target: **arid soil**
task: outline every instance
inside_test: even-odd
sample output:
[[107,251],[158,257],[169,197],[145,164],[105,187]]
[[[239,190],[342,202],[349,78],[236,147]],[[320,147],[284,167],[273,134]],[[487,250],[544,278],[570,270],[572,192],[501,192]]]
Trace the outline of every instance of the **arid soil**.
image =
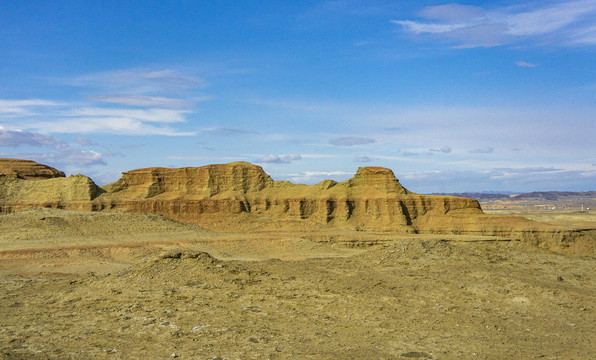
[[214,232],[153,215],[84,212],[49,209],[35,209],[0,216],[0,359],[165,359],[509,359],[592,359],[596,357],[596,270],[594,257],[565,256],[534,248],[515,240],[473,236],[397,235],[326,228],[318,224],[262,219],[256,227],[249,218],[238,232]]

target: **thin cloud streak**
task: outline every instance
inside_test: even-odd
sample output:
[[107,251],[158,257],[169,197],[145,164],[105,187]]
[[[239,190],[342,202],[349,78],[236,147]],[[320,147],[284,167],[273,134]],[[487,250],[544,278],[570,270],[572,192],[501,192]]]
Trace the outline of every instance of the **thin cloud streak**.
[[289,164],[295,161],[303,159],[301,158],[303,157],[299,154],[279,155],[270,154],[265,156],[264,156],[256,160],[257,163],[264,163],[285,164]]
[[376,140],[371,138],[368,138],[353,136],[349,137],[344,137],[333,139],[328,142],[332,145],[346,147],[361,145],[371,144],[376,142]]
[[121,94],[130,95],[147,95],[151,93],[185,93],[192,89],[202,88],[206,85],[202,79],[192,76],[183,74],[173,69],[163,69],[159,70],[151,69],[126,69],[119,70],[87,74],[60,81],[70,86],[95,89],[99,89],[103,91],[116,91]]
[[100,96],[92,98],[91,100],[101,102],[118,104],[131,106],[144,107],[183,108],[184,108],[194,105],[193,101],[185,99],[157,96],[131,95],[107,95],[105,96]]
[[419,36],[429,35],[454,43],[460,48],[501,46],[527,40],[531,40],[540,43],[544,36],[549,36],[550,40],[560,45],[579,44],[589,45],[596,43],[596,20],[593,16],[596,12],[596,2],[589,0],[579,0],[568,2],[560,2],[544,6],[538,9],[526,10],[527,6],[520,6],[504,7],[488,10],[481,7],[453,4],[425,7],[418,14],[424,20],[392,20],[394,24],[400,25],[404,32]]
[[38,161],[60,166],[73,164],[79,166],[107,165],[107,163],[103,158],[101,153],[91,150],[83,150],[79,148],[71,146],[62,140],[48,135],[25,131],[7,130],[0,126],[0,147],[15,147],[28,146],[48,149],[48,151],[42,152],[22,152],[12,155],[20,158],[31,159]]
[[[184,131],[174,127],[174,124],[184,124],[198,101],[207,97],[198,97],[191,92],[203,86],[202,81],[192,76],[188,76],[171,69],[160,70],[134,69],[89,74],[62,80],[68,85],[99,93],[88,98],[68,101],[56,101],[45,99],[0,99],[0,114],[6,114],[4,124],[7,128],[31,130],[49,133],[97,133],[135,135],[189,136],[196,135],[196,131]],[[43,116],[37,112],[43,108]]]
[[520,61],[516,62],[516,64],[519,68],[520,67],[534,68],[538,65],[524,61]]

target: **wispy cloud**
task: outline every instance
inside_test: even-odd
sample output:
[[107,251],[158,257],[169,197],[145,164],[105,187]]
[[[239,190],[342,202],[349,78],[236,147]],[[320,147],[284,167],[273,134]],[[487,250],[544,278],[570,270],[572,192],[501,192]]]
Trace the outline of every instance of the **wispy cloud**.
[[287,164],[291,163],[294,161],[301,160],[302,158],[303,157],[299,154],[278,155],[270,154],[265,156],[264,156],[256,160],[257,163],[266,163]]
[[376,142],[376,140],[371,138],[359,137],[354,136],[350,137],[342,137],[331,140],[329,142],[331,145],[348,147],[353,146],[360,145],[364,145],[374,143]]
[[250,131],[238,128],[218,127],[213,127],[215,128],[204,129],[203,132],[209,134],[209,135],[222,136],[230,136],[248,134],[253,132],[250,132]]
[[574,1],[560,1],[536,7],[529,4],[487,9],[476,6],[453,4],[425,7],[418,14],[421,19],[394,20],[393,23],[400,25],[405,32],[418,36],[427,35],[454,43],[456,47],[489,47],[510,44],[526,40],[542,43],[546,40],[551,43],[568,45],[573,44],[596,44],[596,2],[592,0],[576,0]]
[[489,146],[483,146],[485,147],[476,148],[469,151],[469,153],[476,154],[489,154],[494,152],[494,148]]
[[91,99],[101,102],[125,105],[139,107],[149,107],[172,108],[186,108],[193,105],[197,101],[206,99],[198,99],[194,100],[159,96],[133,95],[120,95],[117,94],[113,95],[98,96]]
[[536,64],[531,63],[524,61],[520,61],[516,62],[516,64],[518,67],[522,67],[533,68],[537,66]]
[[451,153],[452,151],[452,149],[448,146],[444,146],[439,149],[429,149],[429,152],[432,153],[445,153],[443,154]]
[[0,147],[16,147],[23,146],[46,147],[54,149],[61,149],[67,147],[67,145],[64,141],[54,137],[42,134],[18,130],[8,130],[0,126]]
[[144,95],[158,93],[186,93],[192,89],[201,88],[205,86],[205,82],[198,77],[182,73],[174,69],[157,69],[141,68],[139,69],[128,69],[94,73],[87,74],[67,79],[63,79],[62,82],[71,86],[95,89],[126,95]]
[[103,158],[101,153],[90,150],[83,150],[79,148],[71,146],[61,139],[47,135],[27,131],[7,130],[0,126],[0,147],[18,147],[25,146],[43,148],[47,150],[43,152],[22,152],[13,155],[20,158],[31,159],[49,164],[54,166],[71,165],[83,166],[100,165],[106,165],[107,163]]
[[366,155],[359,155],[354,158],[354,162],[359,163],[367,163],[372,161],[372,158]]
[[419,155],[419,153],[410,151],[404,151],[403,150],[402,155],[408,157],[415,156]]
[[38,99],[0,99],[0,114],[4,117],[19,117],[30,116],[34,115],[38,113],[38,109],[43,109],[49,107],[57,107],[64,104],[57,102],[48,100]]
[[90,150],[84,150],[69,147],[58,152],[32,152],[16,154],[22,158],[31,159],[42,163],[46,163],[56,167],[62,167],[68,165],[84,166],[103,165],[107,165],[107,162],[103,158],[101,153]]
[[[0,99],[0,112],[5,120],[3,125],[14,130],[21,129],[47,133],[107,133],[111,134],[180,136],[195,135],[195,131],[183,131],[178,128],[187,121],[187,117],[194,111],[194,107],[199,101],[207,99],[204,95],[199,95],[195,92],[203,87],[203,82],[199,79],[171,69],[160,70],[144,69],[133,69],[89,74],[62,80],[56,82],[69,86],[83,89],[75,91],[74,99],[57,101],[46,99]],[[93,92],[93,96],[82,96]],[[77,100],[77,93],[81,94]]]
[[282,180],[286,180],[290,181],[294,183],[307,184],[312,184],[317,183],[321,181],[329,179],[337,181],[342,181],[352,177],[355,173],[351,173],[342,171],[305,171],[305,172],[285,174],[271,174],[275,179]]
[[76,143],[82,146],[92,146],[99,145],[95,143],[88,138],[80,135],[78,135],[75,140]]

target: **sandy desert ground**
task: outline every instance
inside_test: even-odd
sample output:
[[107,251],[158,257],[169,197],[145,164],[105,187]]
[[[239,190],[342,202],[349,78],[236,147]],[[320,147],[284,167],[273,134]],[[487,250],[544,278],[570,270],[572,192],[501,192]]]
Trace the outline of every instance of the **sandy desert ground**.
[[[525,247],[518,242],[466,236],[368,234],[275,222],[260,232],[219,233],[180,223],[159,216],[35,209],[0,216],[0,359],[166,359],[539,359],[592,359],[596,357],[595,260],[591,257],[568,257]],[[593,227],[596,219],[592,213],[570,214],[526,214],[531,218],[572,223],[579,227]]]

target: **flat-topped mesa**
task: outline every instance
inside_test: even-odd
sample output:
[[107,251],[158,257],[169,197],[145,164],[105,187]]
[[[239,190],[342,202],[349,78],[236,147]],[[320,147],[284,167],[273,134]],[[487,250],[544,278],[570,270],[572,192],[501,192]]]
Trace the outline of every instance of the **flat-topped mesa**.
[[30,160],[26,160],[5,158],[0,158],[0,176],[3,175],[13,178],[29,180],[43,180],[61,177],[65,177],[65,173],[56,169]]
[[371,187],[376,189],[382,193],[389,194],[401,194],[406,195],[410,192],[403,187],[390,169],[381,167],[359,167],[354,177],[348,180],[347,181],[351,187]]
[[104,192],[88,177],[81,175],[73,175],[75,176],[53,178],[42,181],[31,181],[12,177],[0,176],[0,213],[8,213],[36,207],[62,208],[76,210],[92,210],[92,200]]
[[[273,219],[297,221],[308,221],[328,226],[367,231],[385,231],[404,233],[491,235],[516,238],[532,244],[563,252],[582,251],[584,245],[590,255],[596,251],[581,231],[560,229],[518,218],[491,217],[484,215],[477,200],[447,196],[430,196],[410,192],[403,187],[390,169],[378,167],[360,167],[353,178],[340,183],[330,180],[314,185],[298,185],[283,181],[276,182],[259,166],[244,162],[172,169],[155,167],[124,172],[118,181],[100,188],[90,178],[80,175],[65,178],[62,172],[31,161],[11,159],[0,159],[0,213],[9,213],[35,207],[47,207],[77,210],[116,211],[159,214],[177,220],[226,231],[260,218],[267,224]],[[30,181],[24,179],[44,179],[48,179],[43,181]]]
[[104,187],[107,191],[121,195],[127,198],[147,199],[156,197],[160,199],[183,199],[195,200],[204,199],[226,193],[237,193],[242,194],[261,190],[275,182],[259,166],[244,162],[232,162],[234,163],[209,165],[201,167],[172,168],[163,168],[159,167],[134,170],[122,173],[121,179]]

